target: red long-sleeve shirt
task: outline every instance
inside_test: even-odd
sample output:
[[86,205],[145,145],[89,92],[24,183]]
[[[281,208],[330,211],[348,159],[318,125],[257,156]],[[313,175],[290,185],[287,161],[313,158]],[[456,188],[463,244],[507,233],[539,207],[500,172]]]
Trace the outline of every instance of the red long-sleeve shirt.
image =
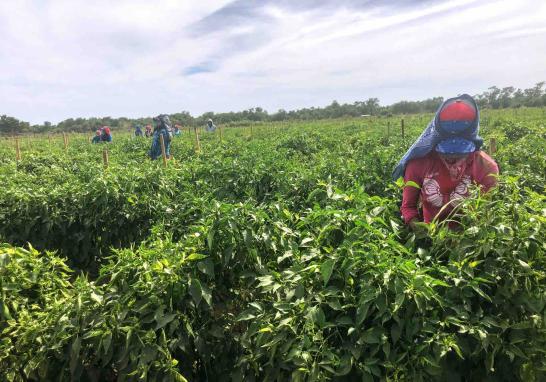
[[[455,201],[468,196],[468,186],[473,183],[480,185],[483,192],[487,191],[497,183],[494,175],[499,173],[498,166],[494,160],[483,151],[476,151],[467,156],[462,176],[455,180],[450,177],[447,167],[436,152],[432,152],[424,157],[411,160],[406,167],[404,178],[405,182],[411,181],[416,183],[420,188],[409,185],[404,186],[401,210],[403,218],[407,225],[414,218],[428,223],[434,219],[447,203],[451,206],[446,206],[439,217],[441,219],[446,217],[454,207]],[[421,219],[418,207],[419,198],[422,204],[423,216]]]

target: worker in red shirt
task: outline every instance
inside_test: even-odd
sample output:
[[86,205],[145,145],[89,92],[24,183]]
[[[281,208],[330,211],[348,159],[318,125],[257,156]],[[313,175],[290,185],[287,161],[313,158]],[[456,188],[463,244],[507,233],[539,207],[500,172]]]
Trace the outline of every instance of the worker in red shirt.
[[[486,192],[496,184],[496,176],[499,172],[498,166],[493,159],[484,152],[479,150],[483,141],[478,135],[479,123],[479,114],[477,106],[472,97],[465,95],[445,101],[425,131],[409,150],[395,169],[394,176],[403,174],[405,183],[401,211],[404,221],[413,229],[418,228],[417,222],[429,223],[436,218],[442,220],[448,217],[460,200],[468,196],[468,189],[471,184],[479,185],[482,191]],[[419,200],[422,205],[422,214],[419,209]]]

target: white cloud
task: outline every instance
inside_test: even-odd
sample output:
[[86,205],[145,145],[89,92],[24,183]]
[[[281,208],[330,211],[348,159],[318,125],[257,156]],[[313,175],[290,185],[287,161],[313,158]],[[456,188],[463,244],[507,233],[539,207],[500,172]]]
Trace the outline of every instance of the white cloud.
[[546,78],[546,4],[530,0],[516,2],[461,0],[400,7],[364,6],[293,7],[278,1],[251,2],[239,1],[229,4],[227,0],[191,2],[170,1],[52,1],[28,1],[0,2],[0,112],[33,122],[58,121],[69,117],[110,115],[134,117],[186,110],[196,114],[206,111],[226,111],[261,106],[269,110],[323,105],[333,101],[350,102],[378,96],[383,103],[466,92],[475,93],[491,85],[529,86]]

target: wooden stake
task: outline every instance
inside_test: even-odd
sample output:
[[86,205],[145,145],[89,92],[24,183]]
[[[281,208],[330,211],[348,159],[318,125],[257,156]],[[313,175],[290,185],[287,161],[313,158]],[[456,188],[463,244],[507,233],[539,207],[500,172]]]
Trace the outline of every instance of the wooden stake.
[[50,147],[51,145],[51,137],[49,133],[48,135],[48,143]]
[[200,144],[198,128],[196,128],[195,131],[196,146],[196,150],[199,155],[201,151],[201,147]]
[[492,155],[496,153],[497,149],[497,145],[496,138],[490,138],[489,147],[489,154]]
[[250,138],[252,138],[253,134],[253,126],[251,123],[250,128]]
[[401,129],[402,139],[406,138],[405,137],[405,124],[404,119],[401,119]]
[[163,163],[164,167],[167,167],[167,161],[165,145],[164,140],[163,134],[160,134],[160,140],[161,148]]
[[105,148],[103,150],[103,164],[105,169],[108,168],[109,164],[109,159],[108,150],[109,149]]
[[15,138],[16,152],[16,161],[20,161],[21,159],[20,146],[19,142],[19,138]]
[[68,147],[68,138],[65,132],[63,132],[63,138],[65,151],[67,151]]
[[390,139],[390,126],[391,128],[390,124],[390,121],[388,121],[387,126],[387,139]]
[[219,127],[219,131],[220,143],[224,142],[223,141],[223,129],[221,124]]

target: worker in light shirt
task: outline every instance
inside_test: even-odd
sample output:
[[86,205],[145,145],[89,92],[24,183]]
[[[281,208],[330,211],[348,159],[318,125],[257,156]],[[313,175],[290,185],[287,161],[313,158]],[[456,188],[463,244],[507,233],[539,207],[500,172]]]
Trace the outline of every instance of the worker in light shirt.
[[[427,128],[419,138],[410,148],[394,170],[393,177],[396,179],[403,175],[405,183],[401,211],[404,221],[413,229],[418,228],[417,222],[429,223],[434,219],[442,220],[448,217],[460,200],[468,196],[470,184],[479,185],[482,191],[486,192],[496,184],[496,176],[499,172],[498,166],[492,158],[480,149],[483,141],[478,135],[479,125],[479,111],[473,98],[466,94],[444,102]],[[422,205],[422,213],[419,209],[419,200]],[[457,225],[450,224],[451,229]]]

